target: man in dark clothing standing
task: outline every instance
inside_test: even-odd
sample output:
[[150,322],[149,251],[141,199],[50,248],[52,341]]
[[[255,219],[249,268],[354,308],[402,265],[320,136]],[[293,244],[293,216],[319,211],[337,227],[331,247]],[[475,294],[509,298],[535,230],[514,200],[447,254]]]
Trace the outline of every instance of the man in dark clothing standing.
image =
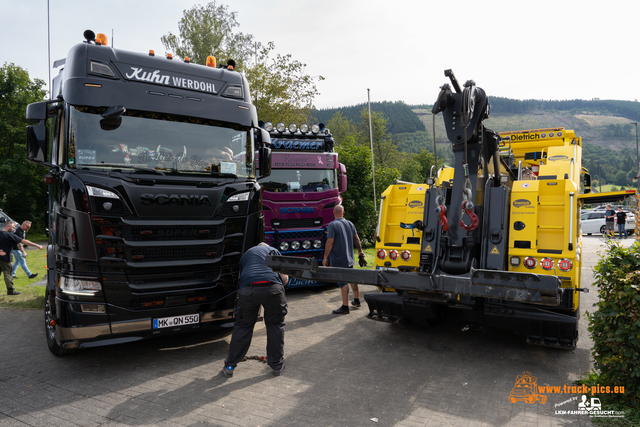
[[609,238],[614,237],[614,230],[615,218],[616,214],[611,205],[609,203],[607,206],[606,204],[605,219],[605,233]]
[[626,230],[626,213],[622,211],[622,206],[617,206],[616,219],[619,233],[620,239],[623,239],[623,233],[624,235],[624,239],[628,238],[628,234]]
[[[355,226],[348,220],[344,219],[344,208],[341,204],[334,208],[333,212],[335,219],[327,226],[327,241],[324,256],[323,265],[327,266],[353,268],[354,263],[353,250],[354,244],[358,250],[360,259],[364,259],[364,254]],[[349,288],[346,283],[337,283],[341,289],[342,299],[342,306],[332,312],[335,314],[347,314],[350,312],[349,305]],[[354,294],[354,301],[351,303],[356,307],[360,307],[358,284],[350,284]]]
[[4,279],[8,295],[18,295],[22,293],[15,291],[13,284],[12,269],[11,254],[14,247],[18,244],[20,244],[37,247],[40,251],[44,248],[37,244],[33,243],[14,234],[15,226],[16,224],[11,221],[8,221],[0,233],[0,270],[4,276]]
[[[30,280],[38,276],[38,273],[31,273],[26,263],[27,254],[23,245],[19,243],[14,249],[13,253],[15,260],[13,267],[12,275],[14,278],[17,272],[18,266],[21,266],[23,270],[27,275]],[[20,227],[16,227],[14,234],[15,234],[22,239],[26,239],[26,233],[31,227],[31,221],[24,221]]]
[[270,254],[281,255],[279,251],[263,242],[243,253],[240,263],[238,298],[235,310],[236,320],[223,372],[226,377],[231,377],[237,365],[241,361],[248,351],[251,343],[254,327],[259,313],[260,306],[264,306],[264,320],[267,332],[267,363],[273,370],[273,375],[280,376],[285,371],[284,356],[284,337],[285,323],[284,319],[288,309],[284,291],[284,287],[288,281],[288,276],[274,271],[264,265],[266,256]]

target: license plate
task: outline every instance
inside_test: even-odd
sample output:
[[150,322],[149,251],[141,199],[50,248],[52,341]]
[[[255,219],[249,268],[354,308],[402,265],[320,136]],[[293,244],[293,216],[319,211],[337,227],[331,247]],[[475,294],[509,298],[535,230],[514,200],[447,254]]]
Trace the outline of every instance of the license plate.
[[153,319],[153,329],[157,329],[171,327],[175,327],[184,325],[195,324],[199,323],[199,314],[192,314],[188,315],[169,317],[157,319]]

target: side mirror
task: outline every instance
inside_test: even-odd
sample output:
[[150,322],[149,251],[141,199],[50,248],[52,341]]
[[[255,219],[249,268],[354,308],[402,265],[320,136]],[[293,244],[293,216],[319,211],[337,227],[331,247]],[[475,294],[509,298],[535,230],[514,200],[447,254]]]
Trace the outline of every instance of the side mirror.
[[270,175],[271,169],[271,160],[270,137],[269,132],[261,128],[258,128],[259,132],[258,137],[258,143],[260,148],[258,150],[258,178],[262,178]]
[[271,169],[271,150],[268,146],[264,145],[259,150],[259,177],[257,178],[262,178],[270,175]]
[[32,103],[27,106],[26,113],[26,119],[29,121],[38,121],[47,120],[48,114],[47,110],[48,106],[52,101],[41,101],[43,102]]
[[347,189],[347,181],[346,168],[344,164],[340,163],[339,164],[339,169],[338,167],[339,175],[339,193],[344,193]]
[[585,174],[584,177],[584,187],[585,185],[584,192],[585,194],[591,192],[591,178],[590,174]]
[[46,125],[42,124],[33,125],[27,126],[27,156],[29,160],[35,163],[42,164],[46,163],[47,146],[46,133]]

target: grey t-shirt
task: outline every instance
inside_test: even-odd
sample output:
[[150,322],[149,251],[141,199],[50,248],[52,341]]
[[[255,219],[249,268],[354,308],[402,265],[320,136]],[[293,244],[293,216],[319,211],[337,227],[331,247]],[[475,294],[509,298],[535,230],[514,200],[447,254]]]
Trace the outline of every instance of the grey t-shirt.
[[327,231],[327,238],[334,238],[333,246],[329,255],[329,265],[335,267],[352,267],[354,264],[353,249],[353,243],[354,237],[357,233],[355,226],[350,221],[343,218],[338,218],[328,224]]
[[282,283],[281,276],[270,268],[264,265],[266,256],[272,253],[275,255],[282,255],[277,249],[269,246],[256,246],[246,251],[242,256],[240,262],[239,289],[259,281],[268,281],[278,283]]

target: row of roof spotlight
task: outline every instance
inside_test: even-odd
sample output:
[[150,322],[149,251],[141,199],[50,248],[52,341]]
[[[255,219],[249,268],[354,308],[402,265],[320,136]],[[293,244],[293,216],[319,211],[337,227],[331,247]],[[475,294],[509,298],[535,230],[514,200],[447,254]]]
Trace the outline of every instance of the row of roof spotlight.
[[[295,133],[299,130],[303,134],[307,134],[310,130],[312,134],[317,134],[325,129],[325,125],[322,123],[318,124],[314,124],[310,127],[305,123],[301,124],[298,128],[298,124],[292,123],[287,127],[283,122],[276,123],[275,129],[280,133],[284,133],[287,129],[291,134]],[[269,122],[265,122],[264,128],[267,132],[271,132],[274,128],[273,123]]]
[[284,241],[280,242],[279,247],[280,251],[286,251],[290,249],[293,250],[298,250],[301,248],[304,250],[308,250],[312,247],[319,250],[322,246],[322,241],[318,239],[312,241],[308,240],[300,241]]
[[[398,251],[394,249],[389,251],[388,255],[391,260],[395,261],[400,257],[404,261],[409,261],[411,258],[411,252],[407,250],[403,250],[402,252],[398,252]],[[383,249],[379,249],[377,252],[377,257],[383,261],[387,256],[387,251]]]
[[[566,258],[564,258],[557,261],[557,267],[562,271],[566,272],[571,270],[573,266],[573,262]],[[548,271],[554,269],[554,259],[547,257],[543,257],[539,262],[541,268]],[[529,269],[533,269],[537,267],[539,261],[534,257],[529,256],[524,258],[523,263],[524,266]],[[520,257],[516,256],[513,256],[509,259],[512,266],[516,267],[520,265]]]

